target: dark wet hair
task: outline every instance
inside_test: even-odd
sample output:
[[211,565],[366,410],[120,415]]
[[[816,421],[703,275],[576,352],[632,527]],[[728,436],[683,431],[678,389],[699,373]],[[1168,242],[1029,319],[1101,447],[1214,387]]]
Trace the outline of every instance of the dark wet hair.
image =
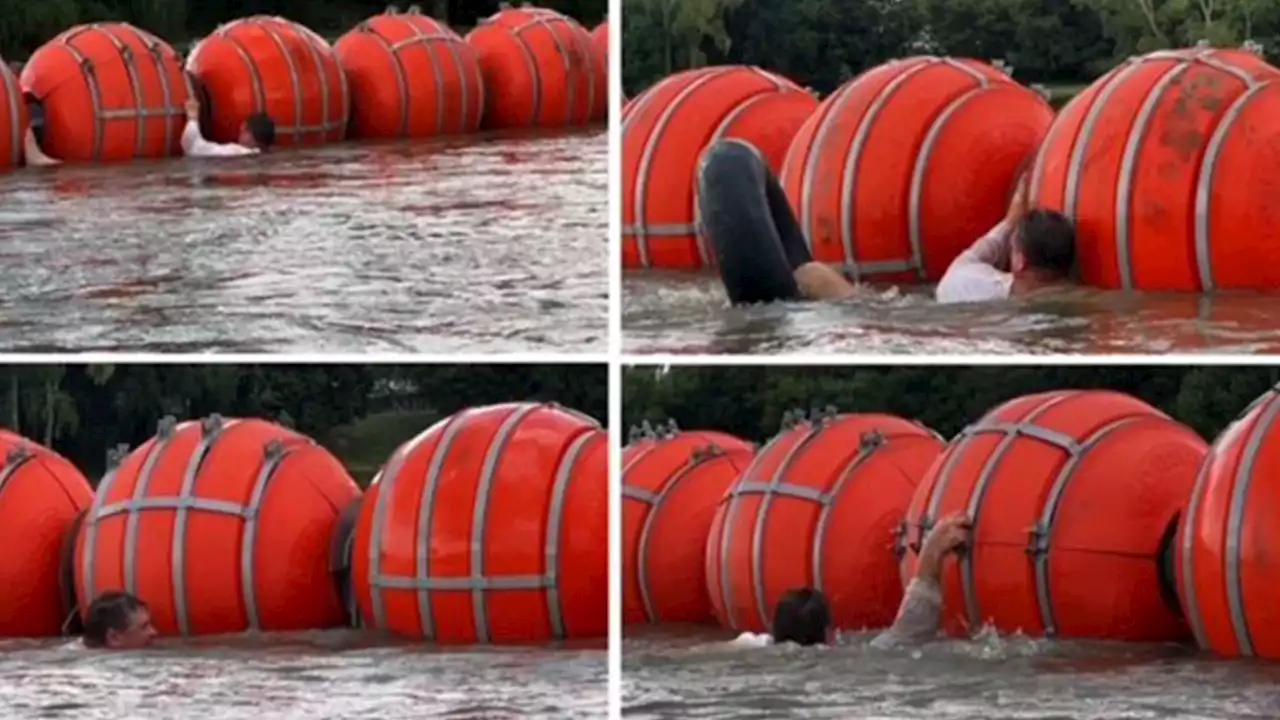
[[260,148],[266,149],[274,145],[276,134],[275,122],[266,113],[256,113],[245,119],[246,126]]
[[1028,266],[1063,277],[1069,276],[1076,261],[1076,238],[1075,227],[1072,221],[1059,212],[1043,209],[1036,209],[1029,212],[1020,222],[1017,235],[1020,249],[1027,262]]
[[830,609],[823,592],[810,588],[803,588],[788,591],[776,604],[773,622],[772,635],[776,643],[793,642],[803,646],[822,644],[827,642],[827,631],[831,623]]
[[148,607],[145,603],[130,593],[118,591],[102,593],[89,606],[84,626],[84,643],[92,648],[105,646],[109,630],[123,631],[129,628],[133,614]]

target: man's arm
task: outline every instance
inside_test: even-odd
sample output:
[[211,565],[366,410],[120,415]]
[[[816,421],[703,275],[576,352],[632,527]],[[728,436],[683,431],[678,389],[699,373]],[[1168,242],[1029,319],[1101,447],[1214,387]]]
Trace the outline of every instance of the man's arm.
[[887,649],[926,641],[936,636],[940,627],[942,606],[941,575],[944,562],[954,551],[968,543],[970,523],[965,516],[953,516],[940,521],[925,540],[920,552],[915,575],[908,585],[893,625],[872,641],[872,647]]
[[855,295],[855,286],[837,271],[820,262],[809,262],[796,268],[793,274],[802,296],[809,300],[842,300]]

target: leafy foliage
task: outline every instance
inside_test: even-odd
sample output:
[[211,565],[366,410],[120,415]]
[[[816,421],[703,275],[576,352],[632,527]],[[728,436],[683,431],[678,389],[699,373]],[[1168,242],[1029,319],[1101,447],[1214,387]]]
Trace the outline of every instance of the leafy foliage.
[[1258,396],[1280,381],[1280,367],[1146,367],[1138,366],[1078,367],[747,367],[627,367],[623,376],[623,428],[674,420],[681,429],[719,429],[755,442],[764,442],[777,431],[785,414],[796,409],[820,409],[831,406],[842,412],[881,412],[919,421],[949,438],[1001,403],[1023,395],[1059,389],[1112,389],[1144,400],[1212,440]]
[[[470,406],[513,401],[550,401],[578,410],[607,423],[607,374],[605,366],[439,365],[165,365],[44,365],[0,366],[0,418],[9,429],[58,450],[93,478],[102,473],[108,451],[120,444],[136,447],[154,434],[158,420],[169,414],[183,420],[212,415],[268,418],[296,428],[330,447],[344,459],[353,456],[365,464],[379,464],[355,440],[392,429],[397,436],[378,439],[391,449],[427,427],[424,423]],[[397,417],[401,422],[366,421],[379,415]],[[364,433],[353,433],[354,426],[363,426]]]
[[[1272,0],[752,0],[624,0],[624,85],[630,97],[674,71],[711,64],[743,63],[771,69],[826,95],[860,72],[891,59],[925,52],[1003,61],[1021,81],[1073,85],[1089,82],[1126,57],[1160,48],[1194,45],[1203,38],[1218,46],[1237,46],[1250,39],[1262,44],[1274,60],[1280,57],[1280,4]],[[679,14],[685,6],[697,10]]]

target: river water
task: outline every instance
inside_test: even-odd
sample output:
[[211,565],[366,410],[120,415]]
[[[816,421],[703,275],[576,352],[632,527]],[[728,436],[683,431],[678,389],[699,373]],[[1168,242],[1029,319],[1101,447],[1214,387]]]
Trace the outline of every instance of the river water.
[[602,649],[532,649],[436,650],[419,646],[377,646],[359,632],[339,631],[253,639],[239,638],[158,647],[136,652],[89,651],[66,641],[0,643],[0,717],[11,720],[70,718],[76,720],[184,720],[420,720],[424,718],[607,718],[607,653]]
[[1210,296],[1187,294],[1146,294],[1075,289],[992,303],[941,306],[932,300],[930,287],[865,289],[857,298],[838,303],[781,303],[738,308],[730,307],[717,280],[706,276],[650,272],[625,275],[623,296],[624,353],[774,354],[835,352],[877,354],[1144,354],[1185,353],[1259,354],[1280,352],[1280,295],[1241,294]]
[[179,159],[130,165],[63,167],[0,176],[0,351],[270,352],[426,352],[606,351],[608,322],[608,212],[607,133],[603,127],[584,132],[465,138],[431,143],[343,144],[315,150],[286,150],[259,158]]
[[623,716],[629,720],[716,718],[796,718],[972,720],[1242,720],[1280,717],[1280,666],[1213,660],[1184,647],[1095,643],[1053,643],[990,635],[966,642],[950,641],[897,652],[876,651],[867,646],[868,635],[834,648],[800,648],[793,646],[743,648],[731,646],[726,635],[648,631],[623,643]]

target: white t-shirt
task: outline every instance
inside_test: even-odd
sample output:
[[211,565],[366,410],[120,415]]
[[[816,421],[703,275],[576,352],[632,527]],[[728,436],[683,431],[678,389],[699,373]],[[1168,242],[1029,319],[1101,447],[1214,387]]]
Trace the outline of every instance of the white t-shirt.
[[936,288],[936,300],[941,303],[983,302],[1009,298],[1014,278],[1013,274],[1002,269],[1010,266],[1012,227],[1005,221],[1001,221],[953,261]]
[[182,146],[185,156],[202,158],[215,157],[231,157],[253,155],[258,154],[260,150],[233,143],[224,144],[209,141],[203,138],[197,120],[188,120],[183,132],[181,140]]

